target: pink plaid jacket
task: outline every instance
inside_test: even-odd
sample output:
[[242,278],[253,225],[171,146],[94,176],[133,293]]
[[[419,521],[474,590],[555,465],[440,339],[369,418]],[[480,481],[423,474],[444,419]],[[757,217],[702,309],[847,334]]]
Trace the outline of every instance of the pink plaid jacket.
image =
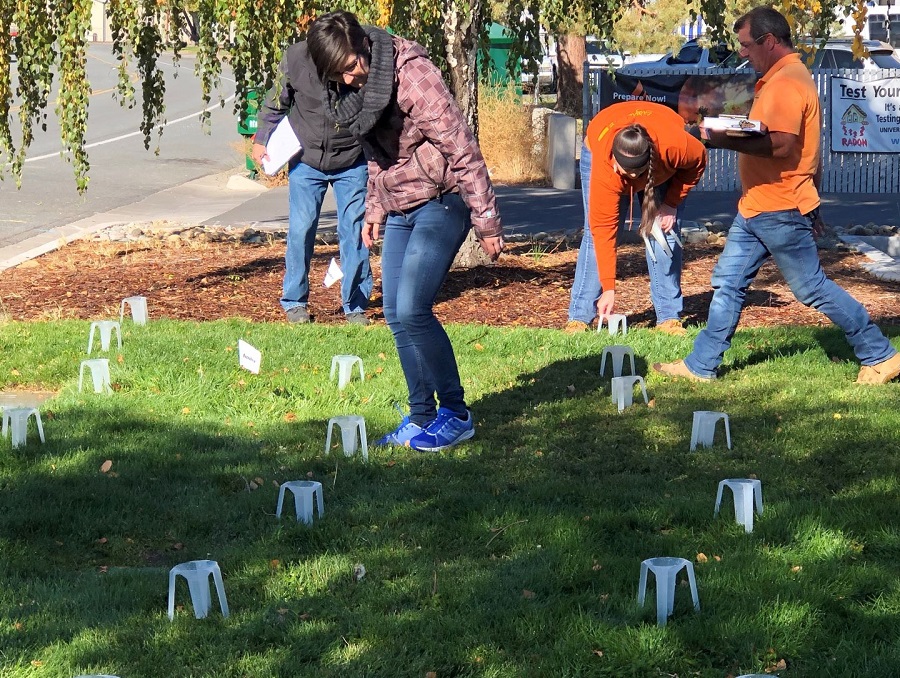
[[406,212],[444,193],[458,192],[471,211],[472,224],[478,237],[501,236],[502,229],[494,192],[480,148],[438,69],[428,58],[425,49],[414,42],[394,36],[393,40],[395,53],[395,96],[373,131],[362,143],[368,161],[369,177],[366,204],[366,222],[383,224],[389,212]]

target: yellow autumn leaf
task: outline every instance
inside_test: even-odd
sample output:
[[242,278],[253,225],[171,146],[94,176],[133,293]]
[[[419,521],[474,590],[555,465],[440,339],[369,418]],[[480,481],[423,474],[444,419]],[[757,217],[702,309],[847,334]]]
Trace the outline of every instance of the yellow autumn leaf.
[[484,349],[483,345],[480,345],[482,344],[476,342],[474,345],[475,350],[479,351],[483,351]]
[[701,552],[696,555],[696,561],[699,563],[705,563],[708,561],[708,557],[703,553]]
[[189,414],[191,411],[189,407],[183,407],[182,410],[182,414]]

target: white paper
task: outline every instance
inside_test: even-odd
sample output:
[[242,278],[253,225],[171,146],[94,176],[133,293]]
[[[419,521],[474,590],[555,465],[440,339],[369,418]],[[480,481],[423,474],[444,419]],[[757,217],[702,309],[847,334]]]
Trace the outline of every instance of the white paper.
[[326,272],[323,284],[326,287],[331,287],[336,282],[343,278],[343,273],[336,261],[337,260],[333,257]]
[[702,126],[707,129],[716,131],[737,132],[742,132],[750,134],[761,134],[761,122],[749,119],[744,116],[732,116],[725,115],[718,117],[705,117],[702,122]]
[[239,366],[255,374],[259,374],[261,363],[261,352],[250,344],[240,340],[238,342],[239,362]]
[[263,160],[262,167],[266,174],[271,176],[276,174],[293,157],[302,150],[302,146],[295,133],[289,121],[288,116],[284,116],[272,133],[266,145],[266,153],[268,158]]

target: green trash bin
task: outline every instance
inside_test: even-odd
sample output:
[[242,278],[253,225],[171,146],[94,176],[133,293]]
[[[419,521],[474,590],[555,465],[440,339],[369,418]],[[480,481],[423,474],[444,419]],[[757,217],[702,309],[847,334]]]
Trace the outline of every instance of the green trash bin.
[[[260,100],[265,93],[260,89],[252,89],[247,92],[246,97],[241,108],[240,116],[237,125],[237,131],[246,139],[252,139],[257,130],[257,117]],[[245,155],[245,164],[246,168],[250,173],[251,178],[255,178],[256,174],[256,167],[252,159],[249,150]]]

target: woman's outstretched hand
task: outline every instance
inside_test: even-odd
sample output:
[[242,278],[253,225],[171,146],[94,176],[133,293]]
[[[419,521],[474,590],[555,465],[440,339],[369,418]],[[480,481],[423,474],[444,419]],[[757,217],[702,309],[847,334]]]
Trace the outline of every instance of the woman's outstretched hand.
[[609,290],[602,293],[597,305],[597,313],[599,318],[613,314],[615,307],[615,290]]
[[376,223],[365,223],[362,229],[362,239],[363,243],[367,248],[371,248],[376,240],[379,238],[380,232],[380,224]]
[[494,237],[480,238],[479,243],[485,253],[490,259],[492,261],[496,261],[502,251],[503,251],[505,244],[502,236],[496,236]]

